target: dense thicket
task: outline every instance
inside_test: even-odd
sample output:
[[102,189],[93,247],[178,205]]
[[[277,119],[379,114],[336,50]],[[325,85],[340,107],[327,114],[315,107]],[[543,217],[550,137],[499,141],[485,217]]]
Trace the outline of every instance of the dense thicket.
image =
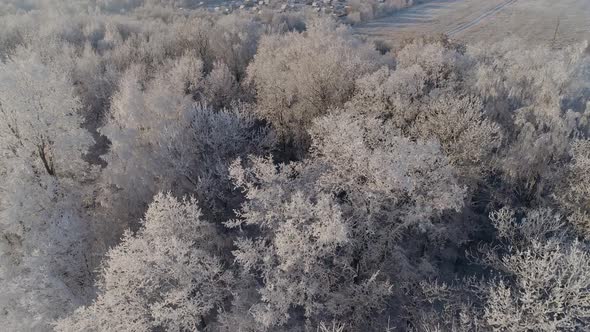
[[463,45],[442,37],[417,38],[384,55],[332,19],[312,15],[277,13],[220,15],[147,1],[83,1],[58,3],[2,1],[0,9],[0,319],[4,331],[582,331],[590,324],[590,61],[587,43],[556,50],[542,45],[527,50],[515,39],[492,45]]

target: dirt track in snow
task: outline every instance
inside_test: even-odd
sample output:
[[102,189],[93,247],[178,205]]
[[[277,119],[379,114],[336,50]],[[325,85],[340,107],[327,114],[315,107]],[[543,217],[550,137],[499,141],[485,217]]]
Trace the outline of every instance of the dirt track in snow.
[[477,17],[473,20],[466,23],[460,25],[446,32],[447,36],[453,37],[458,34],[462,33],[470,28],[482,23],[485,19],[490,18],[497,14],[508,6],[513,4],[518,0],[508,0],[502,3],[497,6],[485,11],[484,13]]
[[396,13],[387,17],[371,21],[355,27],[357,34],[387,41],[395,45],[405,38],[418,35],[438,33],[445,33],[453,38],[470,42],[493,42],[509,37],[516,37],[531,45],[546,43],[559,48],[577,42],[590,39],[590,0],[434,0]]

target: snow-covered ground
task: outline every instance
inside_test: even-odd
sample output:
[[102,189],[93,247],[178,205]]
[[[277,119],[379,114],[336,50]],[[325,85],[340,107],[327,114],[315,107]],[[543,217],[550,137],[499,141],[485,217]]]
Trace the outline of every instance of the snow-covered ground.
[[535,45],[545,43],[560,47],[579,41],[590,39],[590,0],[434,0],[427,3],[403,10],[387,17],[372,21],[355,27],[357,33],[378,39],[389,41],[395,44],[404,38],[420,34],[445,33],[454,38],[471,42],[492,42],[511,36],[522,38],[523,42]]

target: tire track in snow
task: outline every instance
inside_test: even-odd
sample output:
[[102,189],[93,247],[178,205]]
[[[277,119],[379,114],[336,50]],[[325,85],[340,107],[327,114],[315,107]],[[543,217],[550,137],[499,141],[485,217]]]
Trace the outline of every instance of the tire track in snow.
[[447,31],[446,33],[450,38],[468,29],[477,25],[487,18],[494,16],[505,8],[517,2],[519,0],[509,0],[496,6],[485,12],[475,19],[469,22],[460,25],[452,29]]

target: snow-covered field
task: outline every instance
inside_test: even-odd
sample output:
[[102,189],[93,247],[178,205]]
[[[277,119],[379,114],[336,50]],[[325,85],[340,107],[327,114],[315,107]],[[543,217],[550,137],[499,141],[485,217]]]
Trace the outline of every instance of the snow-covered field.
[[444,33],[454,38],[470,42],[493,42],[511,36],[521,38],[525,43],[536,44],[546,43],[560,47],[579,41],[590,39],[590,0],[433,0],[433,1],[398,12],[390,16],[362,24],[355,27],[358,34],[388,41],[395,44],[406,37],[423,34]]

